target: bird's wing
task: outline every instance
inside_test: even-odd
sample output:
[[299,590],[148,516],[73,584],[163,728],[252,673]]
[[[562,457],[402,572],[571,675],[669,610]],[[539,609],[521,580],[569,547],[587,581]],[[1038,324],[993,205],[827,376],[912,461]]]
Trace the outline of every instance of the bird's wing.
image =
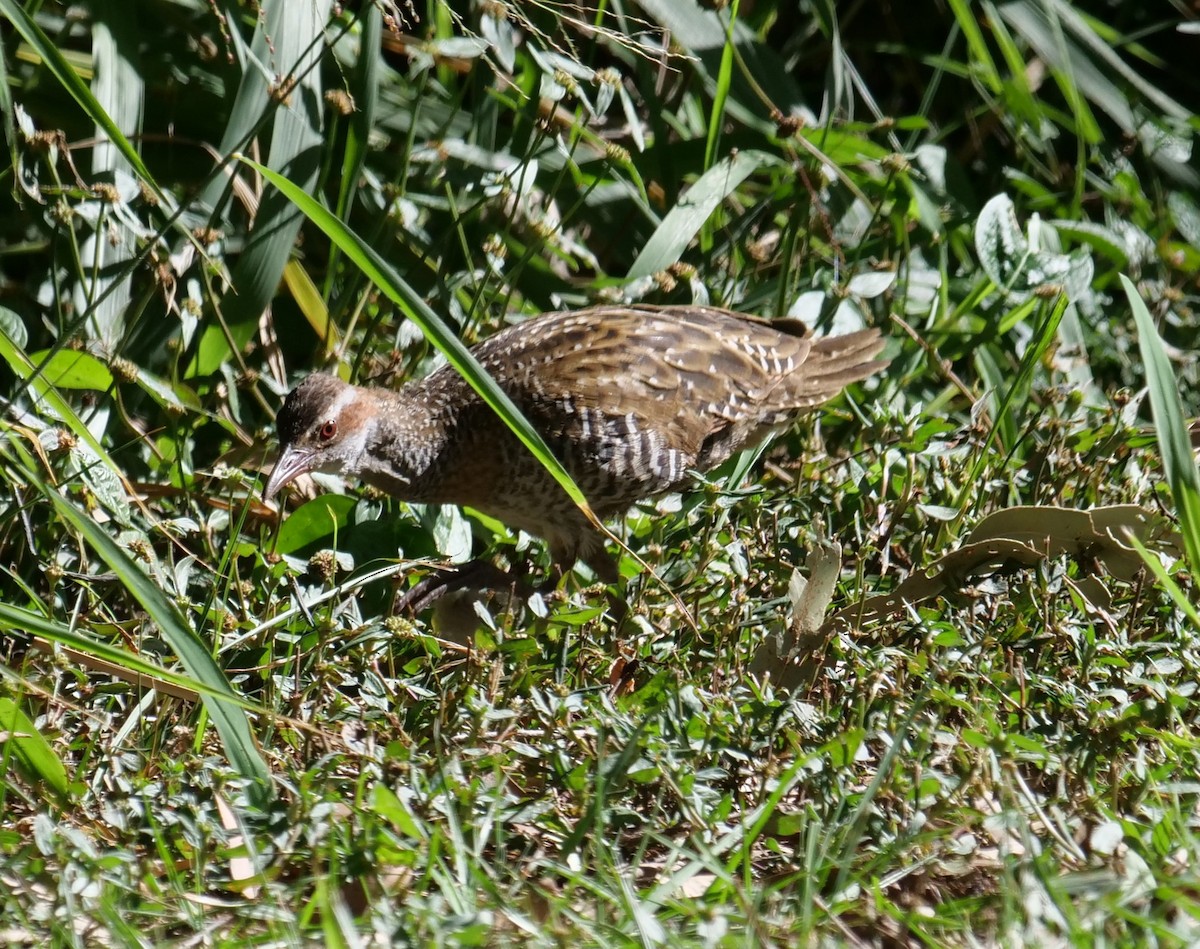
[[[693,307],[606,306],[572,313],[548,314],[499,333],[475,349],[482,363],[504,379],[506,389],[524,406],[569,406],[568,414],[592,410],[611,418],[630,418],[663,434],[670,446],[692,456],[716,431],[762,409],[764,403],[790,399],[780,382],[807,361],[814,341],[796,321],[766,322],[715,308]],[[822,387],[815,385],[803,398],[806,406]]]

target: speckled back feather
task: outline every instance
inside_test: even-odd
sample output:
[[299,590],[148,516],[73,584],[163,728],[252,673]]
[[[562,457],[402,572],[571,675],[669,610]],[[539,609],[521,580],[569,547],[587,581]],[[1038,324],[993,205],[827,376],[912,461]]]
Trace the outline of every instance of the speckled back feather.
[[[815,340],[804,325],[794,320],[767,321],[708,307],[611,306],[572,313],[551,313],[508,328],[475,347],[476,355],[565,461],[600,512],[615,512],[639,499],[678,485],[689,469],[707,470],[886,364],[875,359],[883,344],[876,330],[868,330],[846,336]],[[434,385],[448,384],[456,390],[455,401],[477,398],[448,367],[427,380]]]

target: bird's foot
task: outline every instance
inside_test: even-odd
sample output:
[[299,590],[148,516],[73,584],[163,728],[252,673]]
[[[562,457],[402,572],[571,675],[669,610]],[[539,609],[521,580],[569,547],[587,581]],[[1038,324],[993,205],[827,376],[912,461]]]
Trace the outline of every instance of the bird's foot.
[[562,568],[557,565],[552,565],[543,580],[534,587],[534,592],[540,595],[546,596],[556,592],[565,574]]
[[[408,590],[397,595],[393,605],[393,614],[407,613],[414,616],[433,606],[446,595],[462,591],[478,591],[489,590],[507,593],[516,598],[526,600],[532,595],[549,596],[557,592],[566,573],[558,566],[554,566],[540,582],[532,584],[525,579],[529,564],[525,562],[518,563],[512,570],[505,570],[486,560],[473,560],[463,564],[436,569]],[[602,588],[609,604],[610,615],[619,627],[629,615],[629,605],[618,591],[616,584],[603,584]]]
[[[622,624],[630,613],[629,605],[622,594],[622,584],[616,579],[615,572],[612,579],[608,579],[607,574],[592,586],[584,588],[582,592],[588,595],[603,593],[608,602],[610,616],[617,625]],[[545,579],[534,588],[535,592],[544,597],[557,593],[565,575],[564,569],[557,565],[553,565]]]
[[527,596],[529,592],[520,576],[501,569],[489,561],[473,560],[464,564],[438,569],[396,598],[393,607],[393,613],[408,613],[415,615],[432,606],[445,595],[464,590],[489,590],[506,591],[518,596]]

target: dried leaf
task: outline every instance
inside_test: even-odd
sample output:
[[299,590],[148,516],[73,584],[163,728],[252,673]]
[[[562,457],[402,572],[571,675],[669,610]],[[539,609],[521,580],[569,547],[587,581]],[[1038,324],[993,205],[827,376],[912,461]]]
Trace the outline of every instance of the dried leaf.
[[1083,511],[1049,506],[1018,506],[1000,511],[980,521],[961,547],[941,557],[930,566],[914,572],[890,593],[874,596],[837,612],[825,623],[825,630],[833,630],[840,622],[860,626],[893,616],[916,604],[961,589],[976,577],[1033,566],[1045,559],[1065,555],[1084,558],[1103,566],[1109,575],[1121,581],[1131,582],[1143,565],[1139,553],[1120,539],[1127,530],[1147,547],[1179,556],[1179,537],[1161,515],[1135,505],[1115,505]]

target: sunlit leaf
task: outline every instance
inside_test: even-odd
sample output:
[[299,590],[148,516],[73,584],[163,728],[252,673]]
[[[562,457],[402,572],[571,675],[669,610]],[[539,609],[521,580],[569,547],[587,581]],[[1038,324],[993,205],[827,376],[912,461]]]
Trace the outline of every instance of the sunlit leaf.
[[62,349],[55,352],[41,351],[30,354],[30,359],[38,368],[43,379],[50,384],[59,388],[105,391],[113,384],[113,377],[107,365],[90,353]]
[[6,745],[28,772],[47,785],[58,798],[65,802],[72,794],[66,770],[61,760],[38,730],[33,722],[12,699],[0,695],[0,748]]

